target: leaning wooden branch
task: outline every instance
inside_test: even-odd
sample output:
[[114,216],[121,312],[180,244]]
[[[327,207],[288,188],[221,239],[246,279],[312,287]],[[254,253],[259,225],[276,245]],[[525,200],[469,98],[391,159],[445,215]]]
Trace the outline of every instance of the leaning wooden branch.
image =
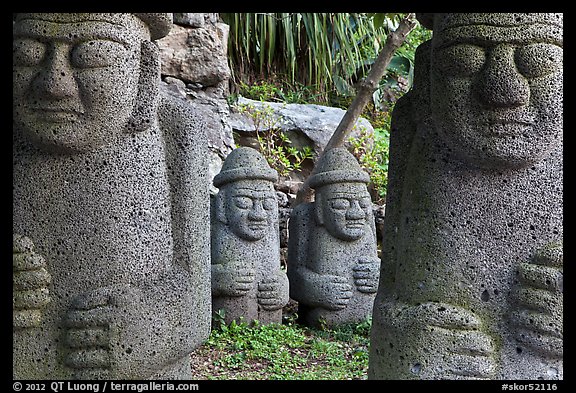
[[[350,133],[358,118],[371,98],[373,93],[378,87],[380,81],[384,75],[394,53],[402,44],[410,32],[416,25],[415,15],[411,12],[400,22],[398,28],[389,34],[384,47],[372,67],[367,77],[360,82],[357,94],[354,100],[346,112],[338,126],[321,154],[322,155],[331,148],[342,146],[346,138]],[[304,202],[311,202],[313,193],[309,185],[310,176],[316,173],[316,166],[310,175],[304,182],[298,191],[294,206]]]

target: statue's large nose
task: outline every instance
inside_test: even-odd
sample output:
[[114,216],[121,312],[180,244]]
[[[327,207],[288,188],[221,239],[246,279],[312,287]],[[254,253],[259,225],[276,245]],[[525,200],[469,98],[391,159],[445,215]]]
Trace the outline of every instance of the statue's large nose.
[[519,73],[514,61],[514,47],[506,44],[496,46],[488,52],[486,64],[478,87],[479,100],[489,107],[506,108],[513,108],[522,106],[528,104],[530,97],[530,88],[527,80],[523,75]]
[[48,52],[44,62],[44,66],[34,80],[34,88],[38,94],[45,94],[53,98],[64,98],[76,95],[78,91],[78,87],[74,77],[72,68],[69,61],[69,48],[66,44],[54,43],[48,47]]
[[356,200],[352,200],[351,203],[350,207],[347,211],[346,216],[347,219],[356,219],[356,220],[365,218],[365,213],[360,206],[358,201]]

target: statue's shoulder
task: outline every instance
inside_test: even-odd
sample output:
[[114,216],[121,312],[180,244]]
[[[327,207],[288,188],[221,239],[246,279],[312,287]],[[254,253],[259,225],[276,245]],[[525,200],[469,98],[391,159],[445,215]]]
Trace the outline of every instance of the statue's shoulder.
[[158,107],[158,120],[159,126],[164,135],[165,141],[168,146],[173,145],[179,150],[177,147],[187,146],[190,150],[194,150],[193,155],[201,154],[205,155],[204,149],[207,149],[207,127],[204,119],[208,119],[206,111],[199,105],[195,105],[189,101],[183,98],[176,97],[168,92],[161,88],[160,91]]
[[313,210],[313,202],[305,202],[307,203],[302,203],[296,206],[292,211],[290,216],[291,220],[297,221],[305,225],[308,225],[308,221],[312,218]]
[[158,106],[158,118],[161,128],[186,128],[190,127],[195,128],[201,128],[201,116],[197,107],[193,106],[190,102],[182,98],[178,98],[162,89],[160,91],[160,98]]
[[305,249],[311,233],[315,232],[317,226],[314,217],[314,206],[312,201],[307,203],[302,203],[296,206],[292,211],[290,215],[289,225],[289,229],[291,241],[297,249],[298,248]]

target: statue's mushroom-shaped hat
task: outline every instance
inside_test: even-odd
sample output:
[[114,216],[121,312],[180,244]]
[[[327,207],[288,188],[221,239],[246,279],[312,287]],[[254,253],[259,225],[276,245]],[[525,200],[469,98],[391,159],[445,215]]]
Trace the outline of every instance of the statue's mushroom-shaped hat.
[[248,147],[240,147],[233,150],[226,158],[219,174],[214,177],[213,184],[219,188],[227,183],[233,182],[239,180],[247,180],[260,179],[275,182],[278,178],[277,172],[269,166],[262,154],[255,149]]
[[317,170],[316,174],[312,175],[309,182],[311,188],[316,189],[326,184],[339,183],[348,183],[352,182],[361,183],[370,183],[369,175],[361,168],[356,159],[346,148],[332,148],[325,152],[316,165],[317,165]]
[[416,13],[416,17],[423,26],[434,31],[439,31],[457,27],[475,25],[481,25],[505,27],[516,27],[532,25],[536,24],[547,25],[554,28],[563,28],[563,13]]
[[149,28],[151,36],[151,40],[155,40],[164,37],[169,33],[173,23],[173,13],[135,13],[134,15],[143,21]]

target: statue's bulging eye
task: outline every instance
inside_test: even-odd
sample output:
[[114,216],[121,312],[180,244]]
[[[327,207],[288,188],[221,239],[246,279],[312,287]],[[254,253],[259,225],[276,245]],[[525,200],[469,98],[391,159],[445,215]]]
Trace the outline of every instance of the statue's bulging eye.
[[264,209],[267,210],[273,210],[276,205],[276,200],[273,198],[264,198],[262,204]]
[[330,200],[330,207],[334,209],[340,210],[344,210],[350,208],[350,204],[349,200],[342,198],[336,198]]
[[470,44],[457,44],[438,49],[434,56],[436,60],[434,63],[437,68],[440,72],[450,76],[470,76],[480,71],[483,67],[486,61],[486,56],[485,49],[479,46]]
[[371,205],[371,201],[370,197],[366,197],[359,200],[359,204],[360,208],[365,209],[370,207]]
[[123,45],[117,42],[108,40],[93,40],[77,44],[72,50],[71,55],[71,63],[74,68],[99,68],[122,64],[126,61],[128,51]]
[[25,66],[29,67],[41,64],[46,54],[46,44],[33,39],[23,38],[13,40],[13,66]]
[[248,209],[252,208],[253,203],[251,198],[240,196],[236,197],[234,197],[234,202],[235,206],[241,209]]
[[520,73],[529,78],[542,77],[561,70],[563,66],[563,49],[557,45],[545,43],[535,43],[517,48],[515,52],[515,59],[516,65]]

